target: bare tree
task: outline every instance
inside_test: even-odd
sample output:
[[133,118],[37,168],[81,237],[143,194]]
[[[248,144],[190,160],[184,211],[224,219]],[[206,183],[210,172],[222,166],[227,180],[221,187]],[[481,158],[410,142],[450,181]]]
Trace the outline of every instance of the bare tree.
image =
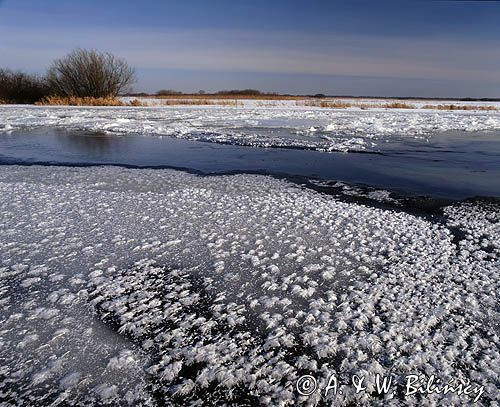
[[116,96],[120,93],[126,92],[135,80],[135,70],[129,66],[126,61],[109,53],[104,53],[93,50],[76,49],[63,58],[55,60],[49,69],[47,75],[48,82],[53,92],[61,96],[78,97],[112,97]]

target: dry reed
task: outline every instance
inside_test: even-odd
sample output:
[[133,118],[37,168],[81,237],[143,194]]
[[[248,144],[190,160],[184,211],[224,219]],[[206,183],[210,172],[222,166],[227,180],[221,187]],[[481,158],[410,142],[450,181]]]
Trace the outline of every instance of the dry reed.
[[446,105],[426,105],[422,106],[422,109],[426,109],[447,110],[453,111],[456,110],[469,110],[490,111],[495,111],[500,110],[499,108],[494,106],[472,105],[460,105],[450,104]]
[[102,98],[86,97],[71,97],[49,96],[40,101],[35,104],[39,105],[62,106],[145,106],[142,102],[137,99],[135,99],[127,103],[113,97]]
[[199,99],[169,99],[167,100],[162,100],[162,105],[172,106],[181,105],[212,105],[233,106],[240,106],[244,104],[237,100],[221,100]]
[[387,103],[383,104],[369,103],[356,103],[344,101],[336,100],[332,101],[324,100],[308,100],[306,101],[299,101],[295,103],[298,105],[315,107],[328,108],[336,108],[338,109],[355,108],[365,109],[374,108],[405,109],[411,109],[416,107],[405,103],[397,102]]

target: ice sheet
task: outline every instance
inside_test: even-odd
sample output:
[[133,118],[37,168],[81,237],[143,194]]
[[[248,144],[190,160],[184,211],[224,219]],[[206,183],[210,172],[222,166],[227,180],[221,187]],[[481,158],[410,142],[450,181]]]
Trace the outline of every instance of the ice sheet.
[[[368,374],[367,383],[372,387],[374,373],[392,374],[396,379],[410,373],[465,379],[486,387],[482,402],[497,401],[500,359],[498,331],[499,207],[494,203],[460,203],[445,209],[445,223],[435,223],[398,210],[384,210],[339,200],[271,177],[252,175],[205,177],[169,170],[131,170],[110,167],[74,168],[1,166],[0,171],[0,291],[1,313],[0,348],[2,397],[20,406],[36,402],[86,404],[129,402],[157,406],[159,397],[168,405],[176,405],[180,400],[205,403],[243,402],[282,405],[308,401],[312,406],[321,400],[319,392],[306,399],[293,389],[299,375],[314,374],[322,386],[333,372],[346,381],[354,374]],[[371,387],[359,394],[347,390],[334,400],[341,406],[355,401],[367,405],[392,405],[432,403],[461,406],[470,400],[455,394],[420,395],[412,398],[377,399]]]
[[260,147],[281,147],[313,149],[323,151],[337,151],[360,150],[377,151],[379,145],[400,138],[410,138],[425,141],[434,133],[450,130],[483,131],[500,129],[500,112],[490,111],[486,112],[472,111],[453,112],[432,110],[406,109],[327,109],[299,106],[292,106],[267,108],[249,105],[241,107],[213,106],[108,108],[12,106],[0,106],[0,133],[41,126],[117,134],[138,134],[156,136],[169,136],[193,140]]

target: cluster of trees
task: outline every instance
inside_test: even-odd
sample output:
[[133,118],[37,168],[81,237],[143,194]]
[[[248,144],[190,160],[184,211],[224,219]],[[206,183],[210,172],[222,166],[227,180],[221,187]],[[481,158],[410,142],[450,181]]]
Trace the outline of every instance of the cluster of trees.
[[92,50],[76,49],[64,57],[54,61],[44,76],[32,75],[21,72],[14,72],[10,70],[0,69],[0,100],[11,103],[34,103],[48,96],[105,98],[114,97],[128,90],[135,80],[135,70],[128,65],[126,61],[111,54]]
[[240,95],[255,96],[259,96],[264,94],[261,91],[253,89],[246,89],[240,90],[236,89],[234,90],[224,90],[217,92],[217,94],[226,95]]
[[182,95],[183,93],[184,92],[173,90],[167,89],[163,89],[158,91],[154,94],[157,96],[169,96]]
[[30,75],[20,72],[15,72],[4,69],[0,69],[0,102],[27,103],[33,103],[43,98],[49,94],[49,88],[46,80],[42,77],[34,75]]
[[[276,93],[270,93],[262,92],[258,90],[254,89],[234,89],[230,90],[224,90],[218,91],[214,93],[208,93],[202,89],[195,94],[202,95],[212,95],[235,96],[262,96],[279,95]],[[154,94],[157,96],[168,96],[189,95],[193,95],[190,93],[184,93],[180,91],[169,89],[161,89]],[[146,94],[137,94],[130,94],[131,96],[135,96],[148,95]]]

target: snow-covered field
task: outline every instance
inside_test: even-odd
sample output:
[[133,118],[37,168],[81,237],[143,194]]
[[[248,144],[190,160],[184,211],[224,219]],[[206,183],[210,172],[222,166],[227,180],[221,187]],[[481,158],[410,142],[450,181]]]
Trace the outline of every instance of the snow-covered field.
[[[344,201],[283,181],[259,175],[205,177],[169,170],[130,170],[113,167],[76,168],[0,166],[0,397],[10,405],[183,405],[242,405],[347,404],[355,402],[365,405],[465,405],[478,396],[481,405],[497,405],[499,398],[500,357],[498,324],[500,207],[494,202],[457,203],[444,209],[442,218],[424,218],[396,209],[382,209]],[[302,132],[311,124],[369,135],[382,128],[386,135],[405,130],[414,136],[437,127],[499,128],[500,116],[492,114],[374,112],[353,115],[350,111],[278,110],[273,111],[209,109],[169,109],[169,121],[163,109],[16,108],[0,108],[3,129],[46,125],[107,131],[181,135],[187,128],[218,129],[244,121],[255,124],[279,122],[281,117],[296,118]],[[456,392],[406,395],[399,391],[381,398],[375,395],[374,374],[389,375],[402,384],[409,373],[439,378],[441,383],[469,381],[477,392],[460,395]],[[337,394],[321,392],[333,373],[345,384],[355,375],[365,377],[365,390],[357,394],[348,384]],[[297,379],[306,373],[316,377],[319,390],[303,397],[296,390]]]
[[[220,97],[212,98],[208,95],[203,98],[211,104],[226,103],[229,107],[233,102],[238,106],[248,108],[271,107],[286,107],[290,108],[318,104],[322,102],[333,103],[337,102],[349,105],[356,109],[357,105],[366,108],[378,108],[395,102],[405,104],[420,109],[430,106],[440,106],[451,105],[473,107],[491,107],[500,109],[500,102],[486,101],[443,100],[408,99],[378,98],[353,98],[345,97],[333,98],[327,97],[318,99],[314,98],[271,99],[252,99],[230,98],[225,99]],[[164,106],[169,103],[173,103],[181,101],[192,101],[193,103],[201,99],[191,98],[186,95],[185,97],[179,96],[172,98],[164,97],[160,98],[146,97],[120,97],[120,100],[127,102],[138,100],[144,105],[153,106]]]
[[402,138],[426,141],[433,133],[451,130],[469,131],[481,131],[500,130],[500,111],[446,111],[419,109],[330,109],[292,105],[290,100],[282,106],[262,107],[255,105],[256,101],[249,101],[246,105],[239,107],[215,106],[185,106],[96,108],[72,107],[0,106],[0,134],[20,130],[27,130],[42,126],[75,130],[95,131],[118,135],[137,134],[156,136],[169,136],[194,140],[259,147],[285,147],[313,149],[323,151],[338,151],[357,150],[376,151],[382,144]]

